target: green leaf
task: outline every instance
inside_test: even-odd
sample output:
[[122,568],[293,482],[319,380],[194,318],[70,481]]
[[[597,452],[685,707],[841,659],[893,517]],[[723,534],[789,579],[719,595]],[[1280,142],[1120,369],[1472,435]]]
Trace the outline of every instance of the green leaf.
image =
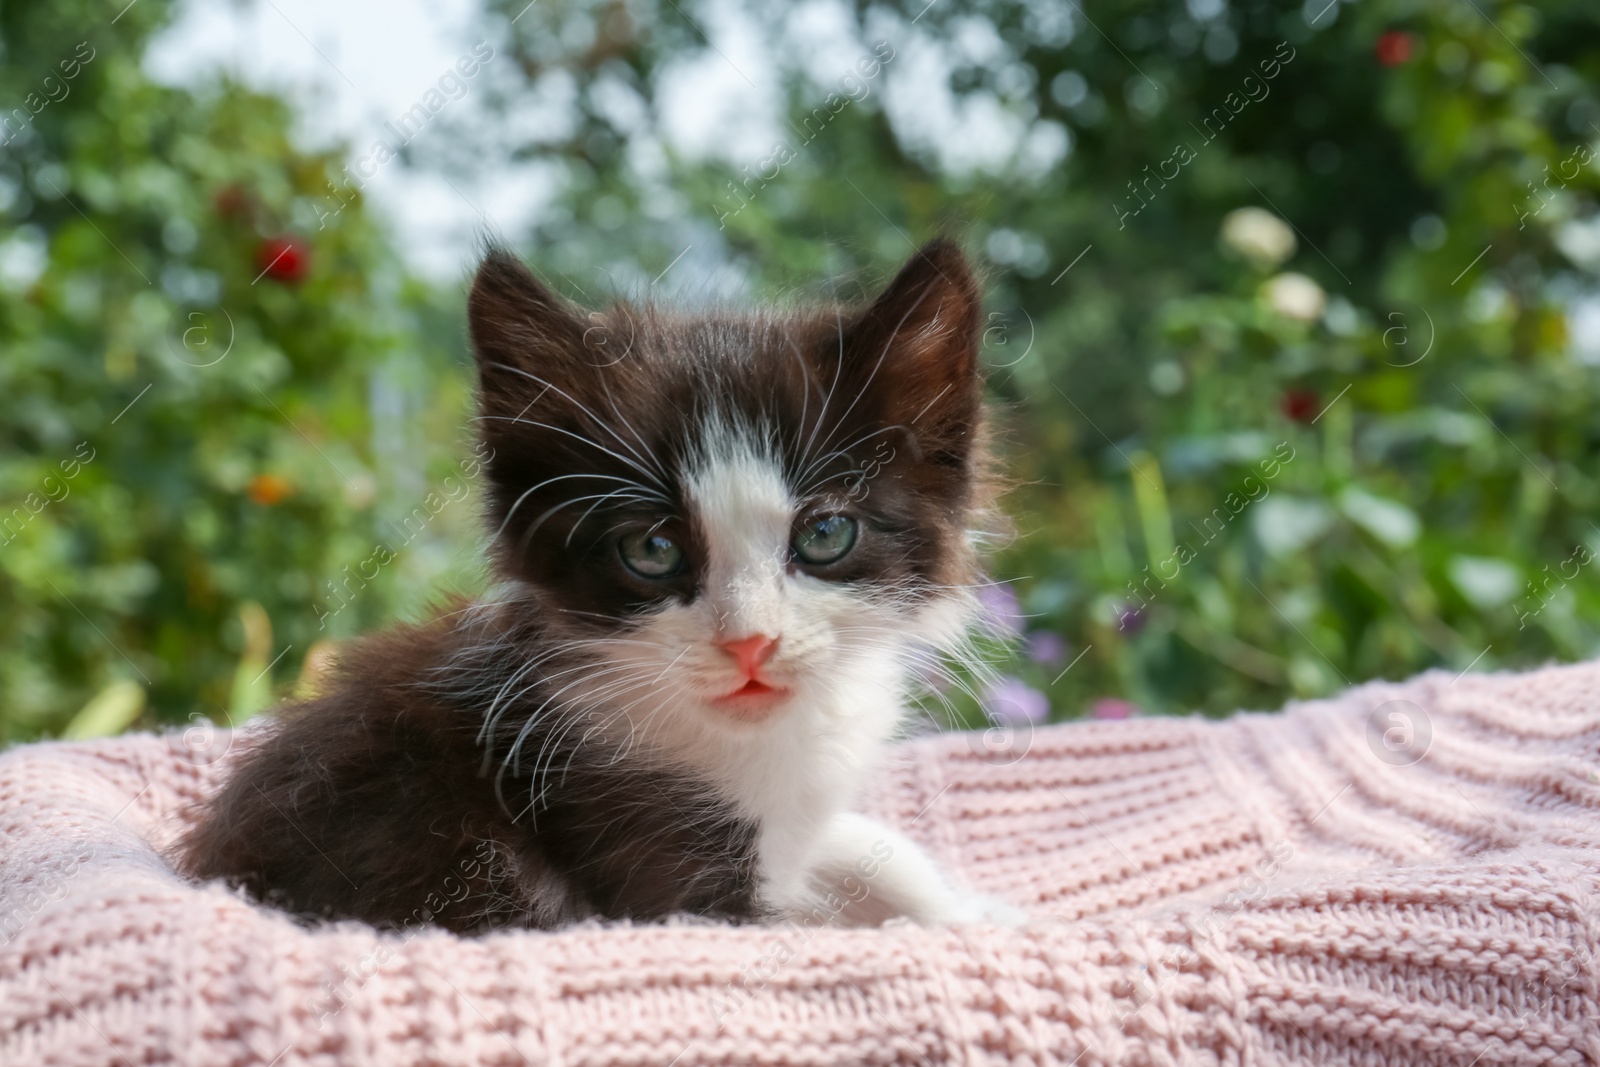
[[112,683],[97,694],[70,720],[60,735],[65,741],[114,736],[125,730],[140,716],[146,705],[146,692],[143,686],[131,679]]

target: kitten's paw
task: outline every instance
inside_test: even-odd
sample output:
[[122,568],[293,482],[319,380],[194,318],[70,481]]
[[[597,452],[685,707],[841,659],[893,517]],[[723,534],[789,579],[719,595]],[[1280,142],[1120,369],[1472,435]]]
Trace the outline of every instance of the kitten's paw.
[[1000,898],[987,894],[978,894],[977,901],[982,910],[982,917],[978,921],[994,925],[1009,927],[1019,927],[1027,923],[1031,917],[1026,911]]
[[995,896],[988,894],[973,894],[967,901],[961,918],[955,921],[971,924],[985,924],[1012,927],[1018,927],[1026,923],[1029,917],[1025,911]]
[[987,894],[972,893],[954,896],[937,906],[921,909],[921,913],[909,916],[913,921],[925,926],[976,925],[993,925],[1018,928],[1029,920],[1028,914],[1023,910],[997,897]]

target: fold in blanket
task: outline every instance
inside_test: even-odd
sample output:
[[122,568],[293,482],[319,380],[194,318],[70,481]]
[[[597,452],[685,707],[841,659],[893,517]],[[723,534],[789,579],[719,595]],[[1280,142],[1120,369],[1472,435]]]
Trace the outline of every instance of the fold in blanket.
[[[187,885],[162,859],[194,804],[219,783],[237,734],[180,734],[20,747],[0,756],[0,1064],[399,1065],[1112,1064],[1600,1064],[1600,664],[1513,675],[1430,675],[1227,721],[1156,719],[1046,727],[997,747],[978,734],[905,742],[867,807],[921,843],[972,886],[1025,908],[1033,919],[1022,928],[735,928],[702,922],[593,926],[462,939],[430,927],[385,935],[355,923],[308,929],[217,886]],[[435,904],[451,907],[455,890],[442,883]]]

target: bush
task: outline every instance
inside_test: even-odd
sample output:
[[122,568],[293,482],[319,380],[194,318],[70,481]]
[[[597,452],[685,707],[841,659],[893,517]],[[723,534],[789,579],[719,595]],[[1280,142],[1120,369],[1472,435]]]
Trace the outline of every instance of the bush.
[[[393,581],[350,584],[360,595],[331,593],[383,543],[400,544],[396,526],[451,461],[436,443],[458,433],[459,387],[419,414],[420,398],[435,396],[446,357],[420,343],[422,301],[354,194],[336,180],[342,160],[296,149],[285,103],[224,82],[203,95],[153,85],[139,69],[140,44],[166,15],[164,4],[145,0],[109,28],[100,7],[74,2],[13,9],[3,27],[7,62],[0,93],[31,111],[47,93],[62,97],[13,122],[0,171],[0,440],[0,649],[0,742],[59,730],[92,695],[120,683],[137,682],[161,719],[245,714],[271,699],[273,679],[290,680],[314,642],[386,619],[404,603]],[[419,540],[437,549],[471,517],[450,515]],[[144,703],[137,698],[116,704],[123,725]]]
[[[1182,3],[1135,1],[1044,9],[1031,3],[857,5],[851,48],[808,50],[816,13],[748,0],[733,6],[617,3],[533,9],[514,24],[514,46],[532,91],[575,82],[581,119],[564,139],[519,146],[563,161],[570,210],[543,223],[532,241],[552,267],[586,279],[598,268],[641,287],[688,248],[687,290],[704,293],[722,275],[770,296],[820,272],[857,278],[889,271],[919,238],[951,226],[988,257],[992,312],[985,340],[996,400],[1007,409],[1020,536],[997,559],[1032,636],[1018,670],[1070,718],[1115,695],[1157,712],[1262,706],[1435,666],[1482,669],[1591,655],[1600,647],[1600,586],[1586,560],[1600,552],[1594,456],[1600,439],[1600,340],[1575,336],[1573,323],[1597,320],[1600,34],[1582,4],[1503,5]],[[735,19],[764,41],[789,105],[781,143],[749,167],[671,154],[652,119],[680,62],[733,63],[706,44]],[[974,147],[1010,130],[1012,152],[974,162]],[[928,113],[968,117],[929,134]]]
[[[843,8],[848,47],[814,48],[818,5],[493,1],[485,14],[502,108],[564,120],[505,126],[510,158],[537,160],[564,190],[523,243],[581,301],[617,292],[736,301],[858,294],[934,231],[952,228],[987,259],[992,313],[983,343],[1018,485],[1008,498],[1020,532],[995,563],[1014,595],[1020,655],[990,711],[1061,716],[1268,706],[1372,677],[1591,656],[1600,645],[1596,454],[1600,436],[1599,33],[1579,0],[1529,6],[1106,0],[1088,17],[1076,5],[879,3]],[[137,55],[168,9],[146,0],[110,26],[78,0],[3,15],[4,100],[52,100],[22,122],[0,167],[0,435],[1,741],[57,731],[96,692],[75,730],[132,719],[147,688],[158,717],[245,715],[288,686],[319,639],[357,632],[471,581],[472,507],[456,474],[467,380],[457,364],[460,295],[411,282],[340,174],[343,158],[296,148],[286,104],[225,82],[198,94],[151,85]],[[711,45],[731,24],[764,42],[787,122],[760,160],[729,162],[723,107],[755,108],[759,94],[670,103],[681,114],[706,113],[715,151],[675,153],[661,117],[684,64],[733,62]],[[461,140],[420,165],[482,170],[489,146]]]

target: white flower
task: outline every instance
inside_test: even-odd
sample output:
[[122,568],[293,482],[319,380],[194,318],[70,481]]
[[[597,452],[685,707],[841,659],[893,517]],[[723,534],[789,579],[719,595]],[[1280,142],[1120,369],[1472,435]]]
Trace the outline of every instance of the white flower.
[[19,228],[0,244],[0,288],[19,293],[25,291],[37,281],[47,267],[49,259],[48,243],[41,229],[35,226],[27,225]]
[[1455,586],[1480,612],[1500,607],[1517,596],[1522,586],[1521,572],[1511,563],[1500,558],[1458,555],[1451,558],[1447,565],[1447,573]]
[[1257,207],[1245,207],[1230,212],[1223,220],[1221,234],[1224,243],[1262,269],[1272,268],[1288,259],[1296,250],[1296,238],[1291,228],[1275,214]]
[[1421,521],[1415,512],[1403,504],[1374,495],[1354,486],[1349,486],[1339,494],[1338,503],[1347,516],[1374,536],[1396,549],[1405,549],[1413,544],[1421,531]]
[[1321,500],[1274,494],[1264,499],[1253,508],[1251,519],[1256,540],[1270,557],[1283,557],[1297,552],[1325,533],[1332,525],[1333,513]]
[[1588,366],[1600,366],[1600,296],[1588,295],[1570,304],[1567,310],[1567,331],[1573,355],[1579,362]]
[[1322,316],[1326,306],[1326,295],[1319,285],[1310,278],[1298,273],[1286,272],[1272,277],[1263,288],[1263,293],[1269,305],[1282,316],[1308,322],[1314,322]]

